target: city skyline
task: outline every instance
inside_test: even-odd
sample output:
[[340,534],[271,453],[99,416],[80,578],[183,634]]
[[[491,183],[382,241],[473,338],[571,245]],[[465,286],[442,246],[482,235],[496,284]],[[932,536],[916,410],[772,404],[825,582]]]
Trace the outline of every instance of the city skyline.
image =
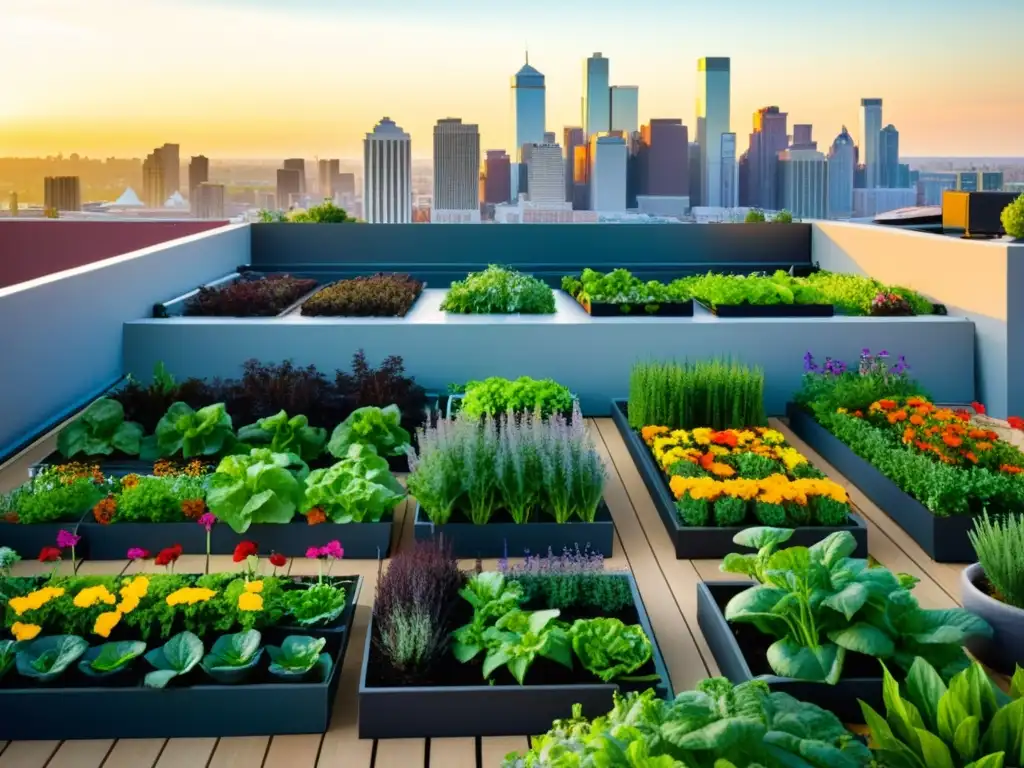
[[[886,121],[899,127],[903,156],[1024,156],[1024,135],[1016,130],[1024,99],[1006,86],[1005,71],[1017,71],[1013,34],[1024,20],[1024,4],[1010,0],[980,0],[973,5],[970,24],[985,35],[986,56],[968,60],[946,55],[964,35],[964,23],[941,11],[957,7],[949,0],[930,4],[926,31],[919,13],[871,0],[858,5],[858,17],[885,21],[871,26],[871,45],[856,24],[842,24],[843,8],[822,8],[806,0],[786,0],[785,12],[764,20],[751,0],[683,8],[658,0],[643,14],[625,14],[617,3],[568,1],[548,11],[550,24],[535,25],[529,11],[508,18],[448,0],[424,9],[407,9],[395,0],[353,9],[318,0],[285,10],[266,1],[98,0],[85,6],[66,0],[40,0],[29,7],[0,0],[5,16],[0,45],[31,77],[11,78],[0,106],[0,156],[70,155],[140,156],[169,140],[182,145],[183,152],[227,159],[296,156],[358,158],[364,134],[388,114],[411,135],[413,157],[430,158],[432,128],[438,118],[452,115],[480,125],[481,148],[514,150],[510,79],[522,65],[528,44],[531,64],[544,74],[547,91],[547,129],[561,136],[563,126],[579,125],[583,61],[598,49],[610,62],[610,84],[639,85],[639,122],[678,117],[695,134],[696,64],[699,57],[731,58],[732,121],[739,153],[746,149],[751,116],[758,107],[777,104],[797,123],[813,123],[819,136],[835,136],[845,123],[856,136],[861,98],[883,97]],[[135,34],[156,25],[161,38]],[[524,11],[541,4],[525,0]]]

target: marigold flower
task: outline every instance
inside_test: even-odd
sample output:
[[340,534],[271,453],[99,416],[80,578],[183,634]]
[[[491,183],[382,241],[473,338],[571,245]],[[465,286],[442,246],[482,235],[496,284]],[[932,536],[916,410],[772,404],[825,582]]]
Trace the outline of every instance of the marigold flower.
[[910,407],[919,407],[926,404],[927,402],[925,399],[918,396],[912,396],[906,399],[906,405]]
[[[879,409],[886,411],[889,411],[897,407],[896,401],[889,399],[882,399],[876,402]],[[872,407],[874,407],[874,403]]]
[[964,457],[973,463],[977,463],[977,458],[975,454],[971,451],[967,451],[964,455]]
[[253,541],[243,540],[235,548],[233,556],[233,561],[237,563],[245,561],[249,557],[258,555],[258,545]]
[[[1000,471],[1009,474],[1017,474],[1023,471],[1021,467],[1016,466],[1007,464],[1000,465]],[[13,606],[13,599],[11,603]]]
[[896,424],[894,423],[905,421],[907,418],[907,414],[905,410],[901,409],[896,411],[892,412],[887,415],[887,418],[890,424]]
[[139,596],[126,587],[120,590],[121,598],[120,602],[116,605],[116,610],[124,615],[129,614],[137,608],[140,602]]
[[905,444],[909,444],[915,439],[916,435],[916,431],[911,427],[907,427],[904,431],[902,440]]
[[942,435],[942,439],[945,444],[950,447],[959,447],[963,442],[961,438],[953,434],[947,434]]
[[711,435],[713,431],[709,428],[700,427],[702,428],[696,428],[691,431],[691,437],[696,444],[703,446],[707,446],[711,441]]
[[215,591],[207,588],[189,587],[183,587],[170,594],[166,598],[166,602],[169,606],[186,605],[193,605],[197,603],[207,601],[216,595]]
[[993,447],[992,443],[986,441],[982,441],[975,444],[975,449],[979,451],[984,452],[992,449]]
[[117,508],[116,500],[113,496],[109,496],[96,503],[93,508],[92,512],[96,522],[103,525],[107,525],[111,523],[116,512]]
[[735,475],[735,470],[730,466],[726,464],[717,462],[712,462],[708,468],[716,477],[731,477]]
[[238,604],[239,610],[249,612],[258,612],[263,610],[263,599],[261,595],[256,593],[246,591],[239,595]]
[[175,468],[173,463],[165,459],[160,459],[154,463],[153,470],[153,475],[159,477],[172,475],[176,473]]
[[923,416],[918,413],[913,413],[909,418],[910,423],[916,426],[920,426],[924,424],[925,420]]
[[264,584],[262,580],[257,580],[253,581],[245,582],[244,588],[246,592],[255,593],[261,593],[263,590]]
[[120,622],[122,615],[118,610],[101,613],[97,618],[92,632],[104,638],[108,638],[114,627]]
[[128,474],[121,479],[121,485],[122,489],[128,489],[135,488],[139,483],[140,477],[136,474]]
[[785,437],[779,431],[765,427],[761,433],[761,438],[765,443],[773,445],[780,445],[785,443]]
[[121,594],[124,594],[123,590],[127,589],[140,598],[145,596],[148,592],[149,580],[146,576],[137,576],[131,579],[125,579]]
[[269,558],[271,564],[276,567],[281,567],[285,566],[287,562],[287,558],[283,555],[278,553],[272,553]]
[[27,624],[19,622],[15,622],[11,627],[11,631],[16,640],[20,642],[31,640],[35,638],[41,631],[41,626],[33,624]]
[[668,427],[660,426],[644,426],[641,430],[642,439],[649,444],[657,436],[669,432]]
[[44,587],[24,596],[14,597],[9,600],[8,604],[18,617],[27,611],[40,608],[51,600],[61,597],[65,594],[64,588]]
[[731,447],[736,447],[738,440],[735,432],[731,430],[722,430],[724,431],[713,432],[710,437],[712,443],[719,445],[723,445]]
[[103,584],[98,586],[86,587],[76,594],[73,600],[73,604],[79,608],[90,608],[100,602],[105,604],[112,605],[116,603],[116,598]]
[[49,546],[41,548],[38,558],[39,562],[53,562],[61,560],[61,550],[56,547]]
[[186,499],[181,502],[181,511],[186,518],[192,520],[198,520],[206,511],[206,505],[202,499]]
[[306,520],[309,525],[317,525],[326,522],[326,513],[319,507],[313,507],[306,515]]

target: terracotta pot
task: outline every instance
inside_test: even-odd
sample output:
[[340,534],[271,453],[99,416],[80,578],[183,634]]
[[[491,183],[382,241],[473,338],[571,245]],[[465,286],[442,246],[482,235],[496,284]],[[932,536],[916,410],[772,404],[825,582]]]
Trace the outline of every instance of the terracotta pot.
[[994,630],[991,638],[974,637],[968,641],[967,647],[978,660],[996,672],[1012,675],[1017,664],[1024,666],[1024,642],[1020,642],[1024,634],[1024,611],[995,599],[984,592],[980,585],[984,578],[984,572],[979,562],[964,569],[961,575],[961,590],[963,607],[987,621]]

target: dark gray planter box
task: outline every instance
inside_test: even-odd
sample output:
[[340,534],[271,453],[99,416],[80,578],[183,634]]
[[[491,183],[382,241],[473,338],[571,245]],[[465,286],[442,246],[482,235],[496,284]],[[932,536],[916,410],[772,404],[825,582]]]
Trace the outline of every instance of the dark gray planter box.
[[[80,521],[66,521],[62,523],[23,524],[0,522],[0,545],[11,548],[26,560],[36,559],[43,547],[56,547],[59,530],[66,530],[83,536],[75,548],[75,555],[79,560],[90,553],[87,538],[80,529]],[[71,560],[71,550],[62,550],[62,559]]]
[[[563,685],[502,685],[410,687],[370,687],[367,683],[368,662],[373,644],[373,619],[372,615],[366,638],[359,687],[359,738],[364,739],[497,736],[515,736],[544,733],[550,730],[553,720],[570,716],[573,704],[581,704],[585,717],[595,717],[607,713],[613,705],[613,693],[622,687],[617,683],[606,683]],[[662,680],[654,685],[660,697],[672,697],[671,682],[633,576],[628,573],[607,573],[608,578],[629,578],[639,622],[651,641],[653,663]],[[651,683],[635,684],[639,688],[651,687]]]
[[972,655],[989,668],[1004,675],[1012,675],[1018,664],[1024,664],[1024,644],[1021,640],[1024,635],[1024,610],[992,598],[978,586],[985,577],[980,563],[974,563],[963,570],[960,576],[962,604],[965,609],[987,621],[994,631],[992,638],[973,636],[967,641],[967,646]]
[[862,723],[864,718],[857,700],[862,700],[877,711],[884,712],[881,667],[877,677],[861,677],[841,678],[836,685],[785,678],[769,674],[756,675],[750,670],[765,665],[748,657],[724,616],[724,609],[731,598],[755,584],[749,581],[699,582],[697,586],[698,610],[698,625],[713,655],[722,675],[735,684],[761,679],[775,691],[785,692],[802,701],[812,703],[832,712],[844,723]]
[[969,515],[942,517],[934,514],[919,502],[901,489],[873,465],[853,452],[848,446],[815,421],[811,415],[791,402],[787,407],[790,428],[827,462],[852,483],[895,522],[935,561],[943,563],[969,563],[977,559],[967,533],[973,529],[974,517]]
[[728,305],[720,305],[716,308],[705,302],[697,300],[699,304],[712,314],[721,318],[825,318],[834,316],[834,305],[801,304],[754,305],[750,304]]
[[458,558],[487,558],[520,557],[525,554],[544,555],[550,549],[556,554],[578,547],[609,558],[613,555],[614,523],[607,505],[602,499],[594,523],[576,520],[563,524],[556,523],[546,516],[535,522],[520,524],[509,522],[494,522],[479,526],[468,522],[453,522],[436,526],[426,517],[417,501],[413,535],[418,542],[441,537],[452,546],[452,554]]
[[[748,526],[725,527],[711,526],[694,527],[683,525],[679,520],[674,499],[665,476],[658,467],[651,452],[639,434],[630,427],[628,420],[628,405],[626,400],[612,400],[612,417],[643,480],[658,512],[674,544],[677,559],[700,559],[721,558],[742,548],[733,542],[734,537]],[[848,526],[805,526],[795,528],[793,536],[787,541],[787,546],[811,546],[836,531],[849,531],[858,543],[853,557],[868,557],[868,534],[866,524],[858,515],[850,513]]]
[[[16,688],[12,683],[25,681],[11,670],[0,689],[0,740],[118,739],[123,738],[186,738],[321,733],[328,729],[350,635],[353,611],[346,608],[345,630],[340,634],[331,673],[327,681],[311,683],[270,682],[269,676],[262,682],[246,685],[217,685],[197,666],[185,679],[192,684],[160,690],[143,688],[140,682],[129,687],[98,686],[75,670],[64,673],[73,687],[43,686]],[[356,603],[362,579],[358,580],[349,598],[352,606]],[[142,671],[150,668],[143,658],[134,662]],[[270,663],[265,653],[260,668]],[[207,638],[207,651],[213,639]]]

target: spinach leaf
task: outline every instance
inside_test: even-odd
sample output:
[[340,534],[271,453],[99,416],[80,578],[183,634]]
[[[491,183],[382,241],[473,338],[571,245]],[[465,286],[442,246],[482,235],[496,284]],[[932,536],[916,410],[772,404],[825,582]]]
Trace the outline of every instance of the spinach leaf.
[[145,654],[145,658],[156,670],[145,675],[144,683],[146,687],[163,688],[175,677],[186,674],[202,661],[204,650],[203,643],[195,634],[185,631],[171,638],[162,647],[154,649]]
[[368,406],[357,409],[350,414],[348,418],[334,429],[327,447],[328,452],[337,458],[347,457],[350,446],[359,443],[373,448],[381,456],[403,456],[411,440],[409,433],[401,425],[401,413],[397,405],[392,404],[384,408]]
[[556,609],[528,612],[516,609],[500,617],[494,626],[486,629],[482,635],[487,651],[483,664],[483,675],[486,680],[500,667],[505,666],[520,684],[524,684],[525,674],[539,655],[571,669],[573,665],[571,644],[568,634],[557,619],[561,612]]
[[146,643],[139,641],[108,642],[88,649],[78,663],[78,669],[89,677],[106,677],[120,673],[128,669],[133,661],[144,653],[146,649]]
[[19,646],[16,656],[16,665],[18,673],[23,676],[37,679],[41,682],[48,682],[57,678],[86,652],[89,644],[82,638],[72,634],[42,637]]
[[201,664],[204,671],[212,678],[218,682],[226,684],[235,684],[243,682],[262,658],[261,635],[257,630],[247,630],[239,633],[221,636],[215,641],[210,653],[203,657]]
[[213,456],[224,452],[232,447],[235,438],[231,418],[222,402],[194,410],[186,403],[178,401],[172,404],[156,426],[155,434],[143,439],[141,454],[144,459],[170,458],[180,455],[186,459],[199,456]]

